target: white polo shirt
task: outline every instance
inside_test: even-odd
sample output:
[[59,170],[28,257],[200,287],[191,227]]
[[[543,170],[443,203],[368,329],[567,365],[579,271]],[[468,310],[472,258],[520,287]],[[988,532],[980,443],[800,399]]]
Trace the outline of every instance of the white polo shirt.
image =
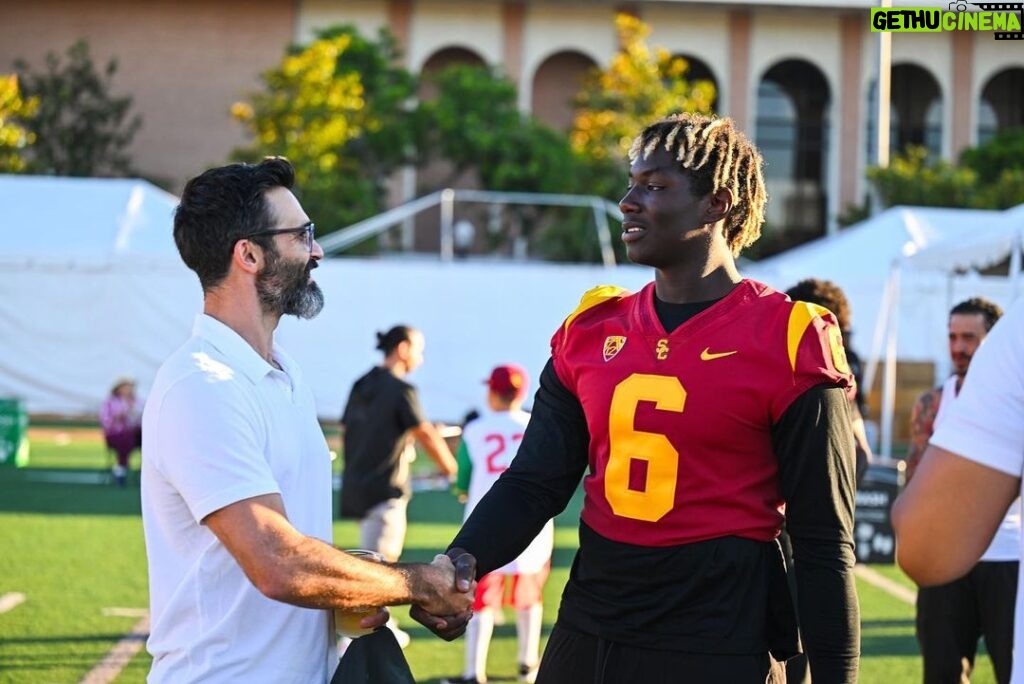
[[[993,328],[974,357],[959,397],[946,418],[931,437],[932,444],[989,467],[1019,478],[1024,474],[1024,299],[1020,299]],[[1014,646],[1015,660],[1011,676],[1011,684],[1024,684],[1024,669],[1017,660],[1024,652],[1024,591],[1018,590],[1015,612]],[[1024,580],[1024,576],[1018,572],[1018,587]],[[1017,556],[1024,554],[1022,546]]]
[[270,366],[238,333],[208,315],[198,315],[190,339],[164,362],[157,374],[143,414],[142,511],[149,569],[151,633],[147,646],[154,659],[148,681],[152,684],[263,682],[304,684],[328,682],[337,663],[328,611],[302,608],[271,600],[257,590],[228,551],[200,520],[229,504],[260,495],[280,493],[290,522],[303,534],[329,542],[332,538],[331,467],[328,447],[317,419],[313,396],[294,361],[275,344],[272,355],[283,371]]

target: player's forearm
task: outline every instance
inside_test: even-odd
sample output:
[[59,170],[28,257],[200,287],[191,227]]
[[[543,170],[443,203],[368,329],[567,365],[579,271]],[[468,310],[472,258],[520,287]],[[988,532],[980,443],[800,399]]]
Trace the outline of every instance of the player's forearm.
[[859,608],[853,571],[854,555],[851,545],[844,543],[793,539],[797,586],[797,599],[803,644],[807,655],[812,678],[815,684],[852,684],[857,681],[860,646],[860,629]]
[[546,522],[563,510],[572,496],[587,465],[587,448],[589,436],[580,404],[559,383],[549,362],[542,373],[532,416],[516,455],[510,466],[476,507],[450,546],[465,549],[478,558],[478,577],[499,567],[515,558],[539,532]]
[[[284,602],[311,608],[337,608],[349,610],[404,604],[443,606],[455,593],[453,575],[432,564],[387,564],[355,558],[317,539],[306,537],[287,554],[279,558],[278,570],[273,575],[273,581],[259,588],[269,597]],[[460,605],[451,605],[451,613],[465,608]]]

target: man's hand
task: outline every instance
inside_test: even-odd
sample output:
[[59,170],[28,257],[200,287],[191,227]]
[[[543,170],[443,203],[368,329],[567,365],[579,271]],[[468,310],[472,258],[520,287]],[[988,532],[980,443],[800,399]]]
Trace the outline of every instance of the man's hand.
[[429,607],[418,603],[411,608],[409,615],[422,624],[439,637],[448,641],[453,640],[464,633],[469,620],[472,616],[471,608],[476,586],[476,560],[474,556],[460,549],[450,549],[446,556],[437,556],[433,564],[446,563],[453,571],[453,577],[448,589],[452,588],[467,601],[465,609],[451,613],[431,611]]

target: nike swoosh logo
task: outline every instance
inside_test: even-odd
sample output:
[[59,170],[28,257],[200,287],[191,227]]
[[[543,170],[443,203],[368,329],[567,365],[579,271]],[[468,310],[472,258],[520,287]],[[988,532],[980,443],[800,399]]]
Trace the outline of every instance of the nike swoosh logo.
[[700,355],[701,360],[707,361],[721,358],[726,357],[733,355],[737,353],[737,351],[730,351],[726,352],[714,353],[710,352],[710,348],[705,348]]

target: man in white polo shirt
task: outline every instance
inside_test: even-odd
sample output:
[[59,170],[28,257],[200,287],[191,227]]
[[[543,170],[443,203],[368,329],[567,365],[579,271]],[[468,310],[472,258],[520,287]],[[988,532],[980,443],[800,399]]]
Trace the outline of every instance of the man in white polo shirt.
[[[291,191],[295,172],[285,159],[267,159],[257,165],[235,164],[210,170],[188,182],[174,217],[174,237],[184,263],[198,275],[204,294],[204,310],[196,319],[192,337],[168,358],[157,374],[143,417],[142,511],[149,565],[151,632],[147,647],[154,657],[149,683],[230,682],[327,683],[337,663],[331,608],[354,609],[412,603],[434,615],[449,615],[449,633],[467,620],[473,595],[468,580],[457,584],[454,566],[442,555],[430,564],[379,564],[356,559],[332,547],[331,467],[328,448],[317,420],[312,393],[295,362],[272,339],[282,314],[311,319],[322,309],[323,295],[310,275],[323,253],[314,238],[314,226]],[[380,627],[388,617],[384,610],[362,621],[364,627]]]
[[[974,358],[957,400],[936,430],[911,482],[893,504],[892,517],[897,539],[897,560],[910,577],[923,586],[936,586],[967,575],[994,538],[1011,503],[1020,496],[1024,459],[1024,299],[1020,301],[994,326]],[[1024,592],[1017,591],[1014,633],[1014,653],[1024,653]],[[1011,666],[1010,682],[1024,684],[1024,671],[1019,662]]]

